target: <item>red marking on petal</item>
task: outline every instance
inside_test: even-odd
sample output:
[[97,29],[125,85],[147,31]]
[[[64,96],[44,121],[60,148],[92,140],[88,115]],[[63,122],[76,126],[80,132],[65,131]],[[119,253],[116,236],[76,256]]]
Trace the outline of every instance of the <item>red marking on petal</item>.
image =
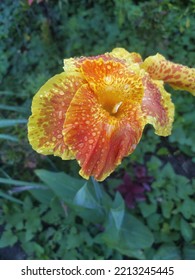
[[[141,65],[141,67],[147,71],[150,74],[151,78],[158,80],[162,80],[168,83],[176,89],[186,90],[190,92],[194,95],[195,95],[195,69],[193,68],[189,68],[183,65],[174,63],[167,60],[161,55],[157,54],[158,55],[148,57]],[[192,83],[189,84],[188,81],[189,78],[192,79]]]
[[122,105],[121,111],[116,116],[112,116],[105,110],[102,107],[93,91],[89,87],[88,85],[83,85],[77,92],[72,101],[67,111],[67,114],[64,126],[64,138],[66,143],[73,153],[81,166],[80,174],[84,177],[94,176],[96,180],[103,180],[114,170],[117,165],[121,162],[122,158],[133,152],[141,137],[143,128],[142,115],[139,105],[125,101]]
[[145,87],[144,95],[142,103],[142,109],[145,114],[146,114],[148,122],[154,125],[157,134],[164,136],[165,136],[169,135],[171,131],[174,114],[174,106],[172,102],[171,101],[170,94],[165,91],[163,85],[163,83],[159,81],[155,81],[151,80],[149,76],[145,75],[143,79],[144,89]]
[[72,157],[70,152],[67,146],[64,142],[62,131],[66,112],[74,95],[79,87],[84,83],[83,79],[77,76],[68,76],[65,72],[55,76],[48,81],[46,83],[39,91],[35,96],[33,100],[32,107],[32,115],[29,120],[28,129],[28,134],[29,140],[34,149],[43,154],[53,154],[59,156],[63,158],[68,158]]

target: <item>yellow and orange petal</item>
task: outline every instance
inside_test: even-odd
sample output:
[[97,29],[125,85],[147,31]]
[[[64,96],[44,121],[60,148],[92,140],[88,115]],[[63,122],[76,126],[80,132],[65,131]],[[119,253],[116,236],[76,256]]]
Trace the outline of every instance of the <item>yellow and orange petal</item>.
[[118,61],[112,60],[105,61],[101,58],[90,60],[85,60],[81,65],[82,73],[84,78],[85,78],[96,95],[99,101],[106,110],[111,111],[114,106],[122,101],[128,99],[133,101],[131,102],[140,103],[143,96],[143,87],[141,77],[133,71],[129,71],[125,65]]
[[64,140],[81,166],[80,175],[87,179],[92,175],[96,180],[100,181],[104,180],[116,167],[121,162],[122,158],[133,152],[137,145],[141,137],[144,125],[140,105],[130,101],[126,101],[119,105],[116,104],[116,109],[114,114],[112,115],[101,106],[97,97],[88,85],[83,85],[76,93],[67,111],[63,132],[64,136]]
[[96,59],[101,58],[105,61],[114,60],[114,58],[110,56],[109,52],[104,54],[95,56],[84,57],[86,56],[72,58],[64,59],[64,64],[63,68],[65,72],[68,72],[73,74],[77,73],[81,73],[81,66],[84,61],[92,60]]
[[52,154],[56,156],[59,156],[63,159],[69,159],[74,158],[68,147],[64,142],[62,131],[65,119],[65,115],[71,101],[74,95],[78,89],[85,81],[79,75],[75,76],[63,72],[63,73],[56,75],[49,80],[44,84],[33,98],[32,107],[32,114],[29,119],[28,128],[28,135],[29,141],[33,148],[33,149],[42,154],[47,155]]
[[195,95],[195,68],[189,68],[186,66],[179,64],[174,63],[167,60],[162,55],[158,54],[154,55],[156,56],[151,56],[145,59],[143,63],[142,63],[140,67],[142,68],[150,74],[151,78],[158,80],[162,80],[167,83],[175,89],[185,90],[188,91],[194,95]]
[[82,64],[86,61],[92,61],[101,59],[105,62],[107,61],[119,62],[127,67],[129,67],[133,64],[139,64],[143,62],[142,58],[141,58],[140,54],[133,52],[130,53],[123,48],[116,48],[109,52],[100,55],[94,56],[84,57],[86,56],[72,58],[64,59],[64,64],[63,68],[65,72],[74,73],[81,72],[81,68]]
[[146,117],[146,123],[149,123],[153,125],[155,129],[155,133],[158,135],[163,136],[167,136],[171,134],[173,119],[174,121],[174,105],[171,100],[170,94],[164,89],[163,83],[164,82],[156,80],[152,80],[147,74],[143,77],[144,91],[144,96],[142,102],[142,109]]
[[124,60],[127,65],[130,65],[134,63],[142,63],[143,61],[142,62],[142,58],[139,53],[131,52],[131,53],[126,50],[123,48],[114,48],[109,54],[113,57],[117,58],[121,60]]

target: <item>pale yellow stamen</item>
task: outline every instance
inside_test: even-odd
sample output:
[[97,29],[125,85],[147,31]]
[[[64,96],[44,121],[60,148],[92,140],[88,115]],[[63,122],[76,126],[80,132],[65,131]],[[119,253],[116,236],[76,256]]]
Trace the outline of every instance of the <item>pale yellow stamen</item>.
[[112,111],[112,114],[116,114],[117,113],[119,108],[123,102],[122,101],[116,104],[115,105]]

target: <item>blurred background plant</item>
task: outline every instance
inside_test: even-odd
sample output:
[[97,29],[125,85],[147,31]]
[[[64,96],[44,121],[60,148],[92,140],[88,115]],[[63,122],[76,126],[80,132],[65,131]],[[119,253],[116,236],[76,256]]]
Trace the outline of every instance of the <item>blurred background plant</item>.
[[195,259],[195,127],[195,113],[194,100],[190,93],[175,91],[167,87],[176,106],[176,113],[172,136],[165,138],[156,136],[152,127],[147,126],[142,139],[135,152],[123,162],[111,176],[100,184],[91,180],[87,183],[78,176],[79,167],[75,161],[63,161],[59,158],[42,156],[33,151],[28,142],[26,124],[29,116],[32,97],[44,82],[54,74],[62,72],[62,60],[71,56],[94,55],[110,51],[115,47],[123,47],[130,51],[139,52],[143,58],[158,52],[175,61],[195,68],[195,0],[187,1],[170,1],[102,0],[98,1],[88,0],[75,1],[63,0],[32,1],[22,0],[0,1],[0,93],[1,97],[0,116],[0,259]]

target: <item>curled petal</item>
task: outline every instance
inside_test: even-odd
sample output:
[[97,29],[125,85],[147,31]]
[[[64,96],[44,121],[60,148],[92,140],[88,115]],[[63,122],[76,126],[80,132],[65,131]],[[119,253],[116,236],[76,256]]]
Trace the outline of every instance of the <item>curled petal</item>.
[[28,128],[28,136],[30,143],[35,150],[40,153],[45,155],[54,154],[55,156],[59,156],[64,159],[69,159],[73,158],[72,154],[69,150],[67,146],[64,142],[62,132],[63,126],[65,119],[65,114],[70,103],[75,93],[78,89],[84,82],[80,76],[76,76],[68,75],[64,72],[53,77],[45,83],[33,98],[32,107],[32,114],[29,119]]
[[97,96],[99,101],[105,109],[110,110],[118,103],[125,99],[130,99],[134,102],[140,103],[142,99],[143,95],[143,87],[141,77],[133,71],[131,71],[122,63],[118,61],[114,60],[110,60],[106,61],[101,58],[90,60],[86,60],[82,63],[81,67],[82,67],[83,76],[87,81],[94,92]]
[[171,100],[170,94],[169,93],[165,91],[162,81],[153,80],[146,74],[143,79],[144,89],[144,96],[142,102],[142,109],[146,116],[146,122],[151,124],[153,125],[155,129],[155,133],[161,136],[167,136],[171,134],[172,125],[174,117],[174,105]]
[[189,68],[186,66],[179,64],[174,63],[167,60],[162,55],[158,54],[154,55],[156,56],[151,56],[145,59],[145,61],[141,64],[141,68],[145,69],[150,75],[153,79],[162,80],[167,83],[168,83],[175,89],[185,90],[191,92],[194,96],[195,94],[195,69],[193,68]]
[[142,62],[142,58],[141,58],[140,54],[133,52],[131,52],[131,53],[127,51],[123,48],[116,48],[111,51],[113,52],[110,52],[110,55],[116,58],[123,60],[129,64],[136,63],[140,63]]
[[144,125],[140,105],[136,103],[131,103],[131,101],[126,101],[118,106],[114,115],[112,115],[102,107],[98,100],[98,98],[90,88],[88,85],[83,85],[76,93],[67,111],[63,132],[65,142],[81,166],[80,175],[87,179],[91,176],[100,181],[104,180],[115,168],[121,162],[122,158],[133,152],[137,145],[141,137]]

